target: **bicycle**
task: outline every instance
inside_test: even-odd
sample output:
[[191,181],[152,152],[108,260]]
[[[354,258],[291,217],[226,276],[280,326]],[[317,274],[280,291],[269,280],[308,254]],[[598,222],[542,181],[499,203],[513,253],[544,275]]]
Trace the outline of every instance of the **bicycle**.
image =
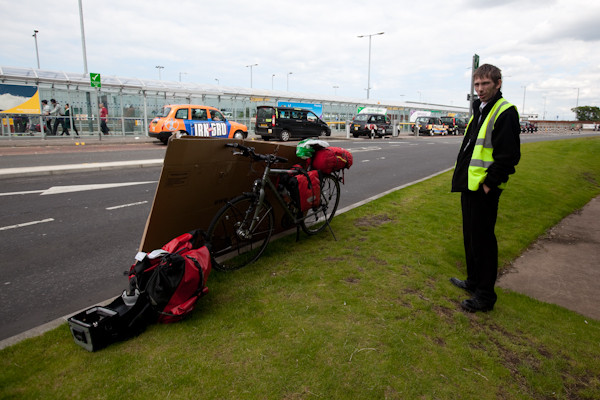
[[265,162],[266,166],[261,178],[254,181],[251,192],[244,193],[230,201],[219,210],[211,222],[207,234],[207,240],[210,244],[215,268],[224,271],[236,270],[257,260],[263,253],[271,238],[274,228],[274,210],[266,196],[267,188],[271,191],[284,210],[284,221],[296,226],[298,236],[300,227],[307,235],[314,235],[328,227],[333,232],[329,224],[333,217],[339,204],[340,192],[340,176],[335,172],[331,174],[323,174],[321,182],[321,198],[320,205],[302,213],[289,198],[284,187],[273,182],[270,176],[285,174],[298,174],[298,170],[272,168],[272,164],[289,162],[288,160],[275,154],[257,154],[253,148],[236,143],[227,143],[225,146],[237,149],[233,154],[248,157],[255,161]]

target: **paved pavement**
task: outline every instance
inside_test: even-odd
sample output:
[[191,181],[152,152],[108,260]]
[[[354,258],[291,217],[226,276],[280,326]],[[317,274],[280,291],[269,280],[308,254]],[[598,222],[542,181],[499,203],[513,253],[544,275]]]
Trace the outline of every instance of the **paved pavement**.
[[513,265],[499,279],[498,286],[518,292],[548,303],[554,303],[593,319],[600,320],[600,249],[600,196],[595,198],[584,207],[567,217],[541,237],[524,253],[514,261]]
[[[563,220],[537,241],[520,257],[513,264],[498,280],[498,286],[524,294],[542,301],[556,304],[579,313],[588,318],[600,320],[600,271],[600,195],[585,206]],[[153,138],[133,137],[115,137],[51,138],[44,140],[37,138],[17,138],[10,140],[0,140],[0,157],[18,154],[36,154],[41,148],[58,153],[63,152],[70,146],[102,146],[102,149],[123,149],[124,145],[147,144],[157,143]],[[162,164],[162,159],[154,160],[136,160],[125,162],[93,163],[13,168],[0,168],[0,177],[13,177],[54,173],[64,173],[69,171],[148,166]],[[43,326],[19,336],[23,338],[42,333],[47,330]],[[343,131],[334,132],[331,139],[342,139],[346,137]],[[16,343],[17,338],[12,338],[9,342],[3,344],[0,348]]]

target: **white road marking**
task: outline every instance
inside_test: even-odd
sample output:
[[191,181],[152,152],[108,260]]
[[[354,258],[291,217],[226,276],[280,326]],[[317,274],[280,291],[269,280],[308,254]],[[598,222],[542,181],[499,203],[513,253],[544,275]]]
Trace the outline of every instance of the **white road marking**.
[[382,150],[382,148],[378,146],[369,146],[367,147],[361,147],[354,149],[350,149],[351,153],[357,153],[361,152],[370,151]]
[[154,183],[158,181],[147,181],[145,182],[132,182],[120,183],[98,184],[75,185],[69,186],[60,186],[52,187],[48,189],[44,190],[26,191],[16,192],[0,193],[0,196],[22,195],[27,194],[36,194],[45,195],[60,194],[84,191],[103,189],[122,187],[140,185]]
[[107,207],[106,210],[113,210],[128,207],[145,204],[149,202],[147,201],[140,201],[142,202],[138,202],[120,205],[111,207]]
[[0,226],[0,231],[1,231],[18,228],[37,224],[51,222],[55,220],[53,218],[49,218],[43,220],[24,223],[9,226],[1,227]]
[[149,181],[147,182],[132,182],[120,183],[98,184],[79,185],[67,186],[61,186],[53,187],[43,192],[42,195],[59,194],[75,192],[84,191],[103,189],[121,187],[139,185],[145,184],[156,183],[156,181]]
[[26,191],[16,192],[0,193],[0,196],[22,195],[27,194],[31,194],[42,193],[46,190],[37,190],[33,191]]

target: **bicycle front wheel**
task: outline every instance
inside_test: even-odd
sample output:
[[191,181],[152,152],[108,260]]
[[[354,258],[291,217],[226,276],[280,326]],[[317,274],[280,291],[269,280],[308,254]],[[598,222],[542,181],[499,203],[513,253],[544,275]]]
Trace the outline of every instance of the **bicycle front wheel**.
[[[274,228],[273,209],[268,201],[264,200],[260,208],[255,196],[246,194],[234,199],[221,209],[213,219],[209,227],[207,235],[214,261],[214,268],[224,271],[235,270],[255,261],[261,256],[269,241]],[[254,218],[254,224],[251,229],[251,223]],[[259,211],[255,218],[257,207]]]
[[340,196],[340,184],[338,178],[332,175],[327,174],[322,176],[321,185],[321,202],[318,207],[307,211],[301,223],[301,226],[304,232],[310,235],[316,234],[324,229],[334,216],[339,204]]

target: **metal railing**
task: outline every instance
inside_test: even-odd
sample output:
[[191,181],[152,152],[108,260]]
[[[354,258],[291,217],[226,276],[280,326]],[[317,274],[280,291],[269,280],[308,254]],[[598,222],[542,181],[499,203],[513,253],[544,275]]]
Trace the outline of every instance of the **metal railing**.
[[[1,115],[1,121],[0,140],[24,137],[32,138],[33,137],[42,138],[62,136],[93,136],[104,135],[101,131],[100,122],[98,118],[90,118],[78,116],[73,117],[65,116],[45,116]],[[106,120],[109,135],[124,136],[148,136],[147,127],[144,123],[143,119],[138,118],[118,117],[107,117]]]

